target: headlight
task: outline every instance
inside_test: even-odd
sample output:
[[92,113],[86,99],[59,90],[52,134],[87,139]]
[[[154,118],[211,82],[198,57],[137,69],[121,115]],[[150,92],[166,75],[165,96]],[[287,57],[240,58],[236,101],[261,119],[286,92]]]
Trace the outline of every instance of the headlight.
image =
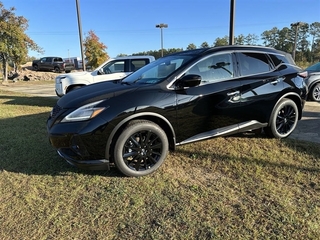
[[63,76],[57,76],[55,79],[56,84],[62,83],[61,82],[61,80],[67,77]]
[[106,109],[106,107],[95,107],[104,100],[99,100],[101,101],[94,102],[83,106],[77,109],[66,116],[61,122],[66,122],[83,121],[94,118],[96,116]]

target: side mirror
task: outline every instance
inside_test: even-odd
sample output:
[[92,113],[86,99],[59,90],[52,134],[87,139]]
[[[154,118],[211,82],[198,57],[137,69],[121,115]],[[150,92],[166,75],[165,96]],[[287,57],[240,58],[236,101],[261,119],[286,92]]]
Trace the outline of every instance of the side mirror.
[[188,74],[179,79],[178,82],[177,86],[180,88],[189,87],[194,87],[200,85],[201,81],[201,77],[200,75],[192,74]]

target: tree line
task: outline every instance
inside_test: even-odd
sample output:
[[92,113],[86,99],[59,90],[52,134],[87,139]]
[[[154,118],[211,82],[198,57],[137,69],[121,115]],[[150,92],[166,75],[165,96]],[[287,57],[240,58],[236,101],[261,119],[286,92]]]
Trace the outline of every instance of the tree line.
[[[260,37],[255,34],[250,34],[246,35],[240,34],[234,38],[234,44],[241,45],[258,45],[270,47],[290,53],[295,52],[295,58],[296,62],[303,66],[309,65],[320,60],[320,22],[315,22],[310,24],[298,22],[300,23],[293,24],[289,27],[285,27],[281,29],[274,27],[272,29],[262,32]],[[200,46],[196,46],[194,43],[190,43],[186,48],[187,50],[199,48],[203,48],[220,46],[229,45],[229,37],[227,36],[216,38],[211,45],[207,42],[203,42]],[[161,49],[159,50],[152,50],[144,52],[135,53],[132,55],[142,55],[146,54],[154,56],[157,58],[161,57]],[[172,48],[170,49],[163,49],[164,55],[185,50],[181,48]],[[123,56],[124,54],[119,54]]]
[[[260,37],[255,34],[249,34],[245,37],[242,33],[234,38],[234,43],[240,45],[259,45],[271,47],[287,52],[293,53],[296,61],[300,66],[304,67],[320,60],[320,22],[315,22],[310,24],[298,22],[290,26],[279,29],[275,27],[262,33]],[[36,44],[25,32],[28,28],[28,20],[22,16],[16,16],[14,6],[6,10],[0,1],[0,68],[3,74],[3,80],[7,81],[9,65],[16,73],[18,66],[33,58],[28,56],[28,51],[31,50],[44,54],[43,49]],[[99,37],[95,34],[93,30],[90,30],[87,35],[84,41],[84,53],[86,58],[87,64],[94,68],[98,66],[109,58],[107,51],[107,47],[104,43],[100,42]],[[193,42],[186,47],[187,50],[192,49],[228,45],[229,43],[229,37],[225,36],[216,38],[211,45],[207,42],[203,42],[200,46],[196,46]],[[162,57],[162,49],[157,50],[152,50],[131,54],[134,55],[153,55],[156,59]],[[163,55],[166,55],[185,50],[182,48],[172,48],[168,49],[163,49]],[[117,56],[126,56],[126,54],[120,54]]]

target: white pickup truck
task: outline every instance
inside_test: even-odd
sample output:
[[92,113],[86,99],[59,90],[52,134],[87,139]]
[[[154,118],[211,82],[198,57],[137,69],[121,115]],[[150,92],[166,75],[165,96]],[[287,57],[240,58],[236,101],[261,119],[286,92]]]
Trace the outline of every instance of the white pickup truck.
[[114,80],[121,79],[128,75],[134,71],[142,67],[155,60],[154,56],[128,56],[124,57],[109,59],[97,68],[91,72],[83,71],[85,72],[75,72],[64,74],[58,75],[55,79],[55,87],[56,95],[60,97],[75,89],[94,83],[104,81]]

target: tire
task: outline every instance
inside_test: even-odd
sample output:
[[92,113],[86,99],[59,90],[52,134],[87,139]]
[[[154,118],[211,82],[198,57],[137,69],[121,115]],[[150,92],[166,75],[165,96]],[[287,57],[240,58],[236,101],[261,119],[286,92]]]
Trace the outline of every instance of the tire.
[[285,98],[278,103],[274,109],[270,118],[269,126],[265,128],[265,133],[271,137],[280,139],[281,138],[286,138],[292,133],[296,126],[298,121],[298,115],[299,115],[297,106],[293,100]]
[[136,120],[129,123],[127,127],[123,131],[116,140],[114,152],[114,159],[116,167],[126,176],[135,177],[145,176],[154,172],[162,165],[168,154],[169,145],[167,137],[164,131],[156,124],[150,121],[144,120]]
[[56,73],[60,73],[61,72],[59,67],[54,67],[54,72]]
[[36,71],[38,71],[39,70],[38,65],[33,65],[33,69]]
[[310,93],[310,99],[313,101],[318,101],[319,103],[320,99],[320,83],[316,83],[312,88],[311,92]]

